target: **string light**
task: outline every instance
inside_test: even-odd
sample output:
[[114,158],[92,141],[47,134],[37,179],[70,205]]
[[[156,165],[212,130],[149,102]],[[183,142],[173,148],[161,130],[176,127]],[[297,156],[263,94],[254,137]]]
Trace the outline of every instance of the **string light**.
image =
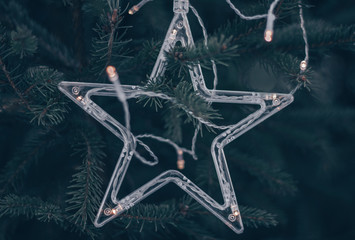
[[125,120],[125,126],[129,131],[130,129],[130,114],[129,110],[128,105],[124,91],[121,86],[119,79],[119,76],[117,72],[115,67],[111,66],[109,66],[106,68],[106,72],[110,81],[113,83],[116,93],[116,95],[119,101],[122,103],[124,112]]
[[[151,156],[155,156],[148,146],[139,139],[146,137],[167,143],[176,148],[178,161],[183,159],[183,153],[188,153],[195,158],[195,145],[199,127],[196,128],[192,141],[191,150],[182,148],[172,141],[161,137],[149,134],[134,136],[129,128],[129,115],[127,99],[134,98],[141,96],[156,97],[167,100],[176,104],[176,99],[161,93],[148,92],[142,86],[121,85],[115,68],[110,66],[105,70],[113,84],[101,84],[70,82],[63,82],[59,83],[59,89],[74,101],[84,110],[98,121],[121,140],[124,145],[96,217],[94,221],[95,226],[100,227],[119,215],[123,210],[121,206],[125,206],[125,210],[129,209],[142,200],[170,182],[174,183],[196,200],[238,234],[243,232],[243,226],[232,181],[230,177],[224,151],[224,147],[263,121],[290,104],[294,100],[292,95],[297,90],[299,85],[288,94],[256,92],[212,90],[206,88],[200,64],[194,64],[189,70],[194,90],[207,102],[211,103],[258,104],[260,108],[235,124],[224,126],[220,126],[188,112],[199,124],[225,131],[215,137],[211,145],[211,152],[224,201],[222,206],[180,172],[175,170],[169,170],[162,173],[128,195],[118,200],[117,196],[133,155],[138,156],[136,150],[137,143],[148,148]],[[151,75],[152,80],[163,75],[166,67],[166,59],[164,55],[167,49],[171,49],[179,40],[185,48],[187,43],[194,47],[193,39],[186,15],[188,11],[189,0],[174,0],[174,17],[169,27],[168,33],[172,33],[175,28],[177,37],[169,42],[170,34],[165,38]],[[116,96],[124,106],[124,110],[126,125],[125,127],[91,100],[91,96]],[[81,94],[85,96],[85,104],[77,100],[78,96],[72,91],[74,86],[82,89]],[[105,215],[104,206],[117,205],[111,211],[110,215]],[[272,12],[278,1],[275,0],[270,8],[267,16]],[[184,28],[178,27],[182,20]],[[270,22],[276,20],[270,17]],[[144,4],[149,1],[142,1]]]
[[185,160],[183,158],[183,152],[180,148],[177,153],[177,167],[179,170],[183,170],[185,167]]
[[109,208],[107,208],[104,210],[104,214],[107,216],[116,215],[118,214],[118,210],[114,208],[113,209]]
[[272,40],[273,31],[269,30],[266,30],[264,34],[264,38],[266,42],[271,42]]
[[304,59],[303,61],[301,61],[300,65],[300,69],[301,71],[305,71],[307,67],[307,63]]
[[140,2],[136,5],[134,5],[131,9],[130,8],[128,12],[131,16],[132,15],[139,11],[141,7],[142,7],[147,3],[151,1],[154,1],[152,0],[143,0]]
[[303,1],[299,0],[298,4],[299,10],[300,23],[300,27],[302,31],[302,34],[305,45],[305,57],[303,61],[301,61],[300,66],[301,73],[305,71],[307,68],[308,63],[309,59],[309,46],[308,41],[307,34],[304,22],[303,11],[302,6],[302,2]]
[[[191,5],[190,4],[190,8],[196,17],[197,18],[202,30],[204,38],[204,44],[206,48],[207,50],[208,48],[208,38],[207,31],[205,27],[202,19],[199,15],[196,9]],[[213,87],[213,94],[217,87],[218,81],[217,69],[215,61],[213,59],[211,60],[213,73],[214,74]]]
[[267,18],[266,29],[265,27],[264,36],[265,41],[270,42],[272,41],[273,37],[274,22],[276,19],[276,17],[273,12],[279,0],[275,0],[271,3],[267,14],[256,15],[252,16],[246,16],[242,14],[240,10],[236,8],[234,4],[229,0],[226,0],[226,1],[235,13],[240,17],[245,20],[255,20],[265,18]]
[[108,66],[106,69],[107,74],[111,82],[117,81],[118,79],[118,75],[116,71],[116,68],[112,66]]
[[239,214],[239,211],[234,211],[233,214],[235,216],[239,216],[240,212]]

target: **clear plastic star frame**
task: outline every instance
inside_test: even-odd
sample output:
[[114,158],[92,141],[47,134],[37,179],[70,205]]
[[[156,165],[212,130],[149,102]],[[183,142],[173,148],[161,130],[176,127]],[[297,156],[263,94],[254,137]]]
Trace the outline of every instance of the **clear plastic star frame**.
[[[219,182],[224,203],[221,205],[180,172],[176,170],[167,170],[120,200],[117,196],[128,168],[136,149],[136,141],[130,130],[125,127],[96,104],[90,97],[95,96],[116,97],[116,92],[113,84],[107,84],[76,82],[62,82],[58,85],[60,90],[85,111],[99,122],[121,140],[124,145],[94,222],[95,227],[100,227],[107,223],[138,203],[168,183],[174,183],[188,194],[223,222],[236,233],[243,233],[243,227],[242,220],[224,152],[224,147],[263,121],[287,106],[293,101],[293,94],[255,92],[211,90],[207,89],[201,69],[200,64],[194,64],[189,71],[194,90],[209,103],[227,103],[260,105],[259,109],[237,123],[229,126],[212,141],[211,152]],[[163,75],[166,67],[166,58],[165,53],[171,49],[178,41],[183,46],[195,46],[187,17],[189,9],[189,0],[174,0],[174,15],[158,57],[150,77],[153,80]],[[143,95],[149,95],[142,86],[121,85],[127,99],[136,98]]]

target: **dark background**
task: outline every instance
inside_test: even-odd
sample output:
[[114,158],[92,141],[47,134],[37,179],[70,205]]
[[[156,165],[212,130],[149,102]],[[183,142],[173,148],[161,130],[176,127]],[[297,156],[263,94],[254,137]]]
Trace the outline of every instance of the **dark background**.
[[[313,79],[314,84],[309,92],[305,87],[296,94],[294,103],[244,136],[240,140],[246,142],[250,141],[250,152],[257,151],[257,145],[277,144],[283,160],[284,166],[297,182],[298,190],[295,195],[275,196],[267,193],[265,200],[254,178],[240,171],[232,172],[232,178],[247,182],[235,187],[239,203],[265,209],[278,213],[279,226],[269,228],[247,228],[242,235],[235,235],[221,224],[214,228],[215,234],[223,239],[300,239],[304,240],[321,239],[355,239],[354,223],[355,179],[354,139],[355,129],[355,60],[353,51],[330,47],[324,52],[312,47],[311,41],[310,58],[310,66],[314,72]],[[56,200],[59,191],[52,189],[51,184],[56,185],[56,189],[65,189],[75,166],[62,157],[70,155],[70,149],[66,149],[59,143],[60,154],[54,149],[46,154],[36,167],[32,168],[24,188],[20,193],[39,195],[43,198]],[[75,42],[70,11],[61,4],[42,0],[24,0],[20,3],[25,5],[31,17],[41,24],[75,52]],[[172,15],[171,11],[172,1],[155,0],[135,15],[126,17],[124,24],[134,26],[127,34],[127,38],[140,39],[163,39]],[[321,1],[306,1],[309,6],[305,11],[305,19],[316,19],[332,25],[347,25],[355,23],[355,3],[351,1],[342,1],[325,0]],[[2,167],[19,148],[24,135],[28,132],[30,127],[27,122],[12,114],[0,114],[0,161]],[[10,218],[5,221],[14,221],[14,229],[3,239],[53,239],[57,238],[76,239],[77,235],[64,233],[60,229],[53,226],[41,225],[36,221],[16,220]],[[191,0],[203,19],[209,33],[214,32],[218,27],[235,18],[234,14],[223,0]],[[269,90],[266,82],[254,83],[251,78],[263,77],[265,73],[257,67],[253,71],[241,74],[233,72],[232,68],[220,67],[220,89],[233,87],[229,80],[223,83],[223,76],[234,74],[245,76],[250,79],[243,90],[252,90],[253,84],[258,84],[259,89]],[[132,107],[132,125],[144,131],[144,126],[160,125],[158,116],[152,110],[150,113],[154,123],[140,124],[146,115],[140,112],[140,107]],[[172,186],[165,191],[159,191],[157,195],[147,199],[147,203],[170,197],[165,192],[176,191],[172,196],[183,195]],[[196,21],[190,20],[195,40],[202,36]],[[121,78],[124,83],[128,84],[140,77],[122,74]],[[86,38],[92,35],[89,22],[84,32]],[[255,1],[239,1],[242,9]],[[276,22],[275,40],[277,40],[277,26],[285,24],[282,19]],[[96,13],[89,13],[83,17],[84,22],[93,20],[88,15]],[[34,60],[33,64],[44,63],[43,58]],[[270,155],[265,157],[274,158],[274,149],[270,148]],[[104,130],[100,130],[109,139],[114,139]],[[232,147],[243,148],[243,144],[235,143]],[[55,67],[55,63],[49,58],[47,64]],[[73,104],[72,111],[82,111]],[[63,124],[62,128],[64,133],[70,131]],[[83,43],[89,50],[90,41]],[[64,176],[61,183],[57,175]],[[113,152],[109,157],[116,158]],[[263,133],[264,138],[257,138]],[[304,138],[297,136],[303,134]],[[312,28],[306,30],[312,32]]]

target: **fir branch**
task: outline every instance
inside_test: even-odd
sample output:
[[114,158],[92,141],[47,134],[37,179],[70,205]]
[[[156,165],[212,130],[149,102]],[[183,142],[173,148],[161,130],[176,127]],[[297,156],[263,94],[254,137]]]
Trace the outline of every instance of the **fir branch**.
[[189,221],[185,218],[187,217],[186,207],[191,204],[191,198],[185,197],[180,200],[176,201],[175,199],[170,200],[160,204],[139,204],[130,209],[125,213],[119,216],[115,222],[119,227],[129,231],[138,232],[146,231],[155,232],[161,231],[167,233],[174,229],[179,229],[182,223]]
[[74,0],[69,2],[66,4],[70,4],[72,7],[72,15],[74,26],[75,40],[75,44],[74,44],[76,51],[76,55],[80,62],[81,67],[85,67],[87,63],[87,61],[85,51],[85,44],[84,31],[82,11],[83,0]]
[[268,212],[264,210],[254,208],[245,206],[240,206],[240,210],[242,218],[243,218],[243,222],[247,227],[251,227],[258,228],[259,226],[268,227],[276,226],[278,223],[276,219],[276,215]]
[[153,39],[149,41],[145,41],[142,43],[140,42],[134,43],[137,44],[132,47],[135,52],[139,53],[132,58],[126,60],[125,64],[120,72],[124,72],[124,73],[133,71],[137,72],[137,71],[146,73],[147,71],[151,71],[151,69],[154,65],[159,52],[163,42],[156,40]]
[[63,228],[64,230],[69,229],[78,233],[86,235],[92,239],[95,239],[96,233],[90,228],[82,229],[77,225],[69,220],[67,216],[59,206],[55,204],[43,201],[42,199],[35,197],[31,197],[26,195],[20,196],[14,194],[10,194],[0,199],[0,217],[19,217],[23,215],[28,219],[35,219],[39,221],[44,223],[53,222]]
[[[98,36],[92,40],[92,44],[91,57],[92,55],[91,64],[91,70],[97,75],[101,76],[105,70],[108,65],[114,65],[118,69],[124,64],[124,60],[131,57],[127,56],[130,51],[127,44],[131,41],[129,40],[123,40],[127,30],[130,27],[124,26],[119,26],[122,22],[123,18],[121,10],[117,5],[117,8],[110,9],[109,17],[102,13],[99,22],[94,30]],[[120,29],[123,32],[119,32]]]
[[64,66],[70,68],[74,68],[76,69],[79,65],[73,56],[72,51],[68,49],[68,48],[46,29],[33,20],[29,15],[27,10],[20,4],[15,1],[9,1],[8,4],[0,4],[0,8],[4,15],[4,20],[8,22],[10,25],[21,26],[26,26],[26,28],[31,30],[36,37],[38,41],[38,47],[39,53],[54,60],[54,61],[59,62]]
[[[213,161],[211,157],[205,157],[198,161],[198,163],[196,167],[196,181],[199,185],[206,186],[206,190],[208,194],[210,194],[216,191],[220,191],[219,189],[220,187],[215,168]],[[210,152],[210,148],[206,146],[202,146],[205,154],[209,154]]]
[[[247,227],[251,227],[258,228],[259,226],[268,227],[276,226],[278,223],[276,219],[277,216],[264,210],[240,205],[239,207],[243,221],[243,222]],[[204,216],[208,215],[212,216],[212,214],[204,209],[201,205],[192,203],[192,205],[190,201],[186,207],[185,205],[185,211],[193,216]]]
[[30,56],[36,53],[37,49],[38,41],[36,37],[32,35],[32,31],[31,31],[25,27],[23,27],[17,26],[16,31],[12,31],[11,34],[11,52],[16,55],[20,55],[20,60],[26,56]]
[[218,64],[228,66],[227,62],[238,55],[238,45],[232,44],[233,36],[227,37],[224,35],[217,37],[213,37],[209,38],[208,43],[206,48],[203,42],[197,43],[196,47],[192,46],[186,47],[176,46],[167,54],[168,58],[168,62],[167,69],[172,72],[178,72],[178,77],[183,72],[187,73],[192,64],[200,63],[202,67],[207,68],[211,66],[211,60],[213,60]]
[[3,60],[0,55],[0,66],[5,76],[11,87],[12,87],[16,94],[21,100],[25,105],[28,110],[31,111],[33,111],[32,110],[28,102],[24,97],[20,91],[16,86],[16,85],[12,79],[12,78],[9,71],[7,70],[6,66],[3,61]]
[[280,53],[276,52],[271,56],[260,57],[260,61],[264,69],[271,74],[277,74],[281,76],[286,75],[286,79],[283,81],[287,86],[289,91],[294,88],[295,83],[302,83],[305,88],[312,90],[314,90],[315,85],[312,84],[312,80],[313,78],[314,72],[311,68],[307,68],[305,71],[301,72],[299,65],[302,59],[296,57],[291,54],[284,53]]
[[[317,20],[311,20],[306,23],[306,29],[312,29],[312,31],[308,31],[307,35],[310,45],[311,50],[314,50],[315,48],[319,48],[323,50],[327,50],[331,49],[330,47],[344,48],[347,49],[354,50],[355,34],[355,25],[339,26],[335,26],[325,22]],[[275,37],[275,44],[276,48],[284,51],[299,50],[304,50],[304,45],[301,33],[298,24],[291,24],[277,31],[279,32],[277,39]]]
[[61,102],[56,98],[52,99],[50,99],[44,104],[35,104],[31,105],[31,112],[34,116],[31,120],[32,123],[37,121],[37,125],[48,126],[57,125],[61,123],[65,118],[65,115],[68,111],[68,107],[67,102]]
[[19,149],[11,160],[7,162],[1,173],[0,178],[1,193],[5,192],[11,187],[17,189],[20,184],[20,182],[26,174],[32,165],[33,165],[37,162],[39,158],[45,154],[48,148],[52,146],[55,139],[53,136],[51,131],[35,129],[30,131],[23,144],[19,146]]
[[53,69],[49,68],[45,66],[40,66],[38,67],[29,68],[23,78],[23,84],[25,89],[26,97],[32,99],[30,106],[31,110],[30,114],[33,116],[31,122],[37,121],[37,125],[48,126],[57,125],[63,121],[67,112],[69,108],[67,99],[58,91],[57,86],[59,82],[63,80],[64,76],[63,74]]
[[53,204],[44,202],[40,199],[26,196],[21,197],[14,194],[9,194],[0,200],[0,217],[6,216],[13,217],[17,217],[24,214],[28,219],[35,218],[40,221],[45,222],[53,221],[57,223],[64,221],[63,216],[61,212],[59,207]]
[[144,225],[149,225],[147,223],[154,224],[150,226],[154,228],[154,231],[158,231],[158,225],[165,229],[167,225],[175,225],[176,219],[178,217],[179,213],[175,203],[167,203],[158,205],[152,204],[140,204],[130,209],[127,213],[123,214],[119,217],[123,224],[125,224],[126,229],[130,227],[136,227],[142,233]]
[[[144,90],[149,92],[160,93],[171,93],[172,83],[171,81],[166,81],[166,79],[164,78],[159,78],[154,81],[150,78],[147,83],[144,87]],[[163,103],[161,99],[157,97],[152,97],[144,95],[138,98],[137,103],[142,103],[143,101],[143,105],[145,108],[148,104],[151,108],[154,105],[155,110],[158,111],[159,108],[163,108]]]
[[180,144],[182,141],[182,120],[177,109],[170,107],[165,113],[163,117],[165,124],[164,123],[165,132],[166,136],[173,141]]
[[[189,82],[183,81],[179,82],[175,88],[172,81],[166,82],[165,79],[157,79],[154,81],[150,79],[144,89],[146,91],[158,93],[162,93],[172,98],[172,99],[165,102],[170,102],[169,106],[170,110],[173,109],[178,110],[176,116],[177,117],[187,116],[185,122],[190,122],[192,121],[194,125],[199,124],[198,119],[202,119],[206,121],[209,121],[213,119],[220,119],[221,117],[217,110],[213,109],[210,104],[209,104],[194,91],[193,92],[192,86]],[[150,102],[150,106],[155,105],[156,110],[163,107],[162,101],[156,97],[144,96],[139,96],[138,102],[145,101],[144,106],[146,106]]]
[[173,108],[182,109],[187,116],[186,122],[192,121],[195,125],[198,124],[196,118],[200,118],[208,121],[214,119],[221,119],[221,117],[217,110],[213,109],[210,104],[209,104],[194,91],[193,92],[192,86],[189,82],[181,81],[176,87],[173,91],[173,95],[177,102],[170,107]]
[[241,168],[246,171],[251,175],[257,178],[261,184],[265,184],[273,191],[277,193],[284,194],[289,194],[293,195],[297,190],[296,184],[291,175],[283,171],[277,167],[271,165],[261,160],[246,154],[234,150],[234,154],[235,158],[234,158],[229,161],[237,164]]
[[73,139],[72,147],[75,156],[78,156],[82,158],[82,165],[78,168],[78,172],[72,176],[71,185],[67,188],[71,189],[66,194],[72,197],[66,201],[69,204],[65,211],[72,213],[70,216],[70,220],[76,224],[80,225],[82,229],[86,229],[88,220],[93,221],[101,200],[103,193],[101,188],[103,180],[100,174],[103,170],[102,168],[103,164],[102,159],[106,156],[102,149],[104,148],[103,141],[94,132],[81,130],[77,133]]

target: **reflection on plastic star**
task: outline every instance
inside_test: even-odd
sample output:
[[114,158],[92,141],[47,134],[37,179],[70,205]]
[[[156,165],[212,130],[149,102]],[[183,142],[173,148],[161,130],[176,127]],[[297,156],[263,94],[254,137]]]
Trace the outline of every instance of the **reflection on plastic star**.
[[[260,105],[259,109],[237,123],[229,126],[218,126],[208,122],[202,123],[225,131],[215,138],[211,145],[211,152],[219,182],[224,202],[222,206],[180,172],[176,170],[168,170],[151,180],[122,199],[116,198],[136,148],[136,140],[130,131],[91,100],[91,96],[101,96],[116,97],[116,92],[113,84],[82,83],[74,82],[61,82],[58,88],[72,100],[120,139],[124,145],[94,222],[95,226],[100,227],[115,218],[159,189],[169,183],[174,183],[187,193],[223,222],[230,228],[237,233],[243,232],[243,226],[231,178],[229,172],[224,152],[224,147],[247,131],[290,104],[293,100],[293,94],[288,94],[253,92],[210,90],[206,88],[200,65],[197,64],[191,67],[189,71],[194,89],[198,94],[208,102]],[[164,74],[166,63],[165,52],[170,50],[178,41],[184,46],[193,46],[194,44],[187,17],[190,3],[186,0],[174,0],[174,17],[171,23],[160,52],[150,77],[153,81]],[[141,86],[121,85],[127,99],[134,98],[144,95],[159,97],[169,100],[166,95],[147,92]]]

